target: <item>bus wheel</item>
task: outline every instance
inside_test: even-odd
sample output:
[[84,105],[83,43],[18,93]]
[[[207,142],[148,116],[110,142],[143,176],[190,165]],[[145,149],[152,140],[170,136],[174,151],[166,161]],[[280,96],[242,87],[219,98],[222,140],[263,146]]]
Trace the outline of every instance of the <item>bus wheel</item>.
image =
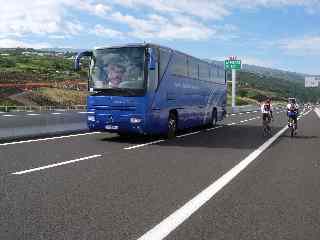
[[212,112],[211,122],[210,125],[212,126],[216,126],[217,122],[217,110],[214,108]]
[[176,136],[177,126],[177,118],[175,114],[174,113],[170,113],[169,115],[168,122],[168,127],[167,138],[171,139],[175,137]]

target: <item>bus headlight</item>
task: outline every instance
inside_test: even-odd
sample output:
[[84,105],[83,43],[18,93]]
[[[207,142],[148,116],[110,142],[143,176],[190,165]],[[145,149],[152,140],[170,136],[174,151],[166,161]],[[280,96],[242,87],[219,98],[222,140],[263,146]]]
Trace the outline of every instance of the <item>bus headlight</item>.
[[95,116],[88,116],[88,121],[90,121],[94,122],[95,120]]
[[138,118],[130,118],[130,122],[134,124],[141,123],[142,119]]

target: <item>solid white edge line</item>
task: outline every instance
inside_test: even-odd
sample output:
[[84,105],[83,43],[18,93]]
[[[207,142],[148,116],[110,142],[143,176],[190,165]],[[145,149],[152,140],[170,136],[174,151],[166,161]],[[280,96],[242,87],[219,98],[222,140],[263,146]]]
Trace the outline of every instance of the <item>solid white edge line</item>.
[[150,230],[139,238],[138,240],[162,240],[167,236],[186,220],[195,212],[208,201],[218,192],[224,187],[232,180],[241,172],[263,152],[277,139],[286,131],[288,127],[286,126],[276,134],[244,159],[234,167],[205,189],[185,204],[162,221],[157,225]]
[[320,118],[320,110],[317,108],[315,108],[314,111],[319,118]]
[[88,132],[90,133],[75,134],[62,136],[47,138],[35,139],[20,141],[4,143],[0,144],[0,146],[5,146],[18,144],[29,143],[45,141],[49,141],[52,140],[68,138],[82,136],[98,134],[102,133],[100,132]]
[[86,157],[76,159],[68,161],[52,164],[40,167],[27,170],[11,173],[13,175],[20,175],[33,172],[42,170],[46,169],[60,166],[68,164],[75,163],[77,162],[91,159],[101,157],[102,155],[98,154],[100,155],[94,155]]

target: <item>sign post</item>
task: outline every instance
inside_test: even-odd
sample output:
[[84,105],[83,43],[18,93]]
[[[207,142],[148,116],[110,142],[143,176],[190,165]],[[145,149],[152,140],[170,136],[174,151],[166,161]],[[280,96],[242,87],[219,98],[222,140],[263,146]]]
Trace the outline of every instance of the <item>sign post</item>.
[[234,110],[236,106],[236,69],[232,69],[232,109]]
[[227,70],[231,70],[232,72],[232,111],[235,111],[236,109],[236,71],[241,69],[241,60],[236,60],[238,59],[234,56],[232,57],[230,57],[229,60],[225,60],[224,64],[226,72]]

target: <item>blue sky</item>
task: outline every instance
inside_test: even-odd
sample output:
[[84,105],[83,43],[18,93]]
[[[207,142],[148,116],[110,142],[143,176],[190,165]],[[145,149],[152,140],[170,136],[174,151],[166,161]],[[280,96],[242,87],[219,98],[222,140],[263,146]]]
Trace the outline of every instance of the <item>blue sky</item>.
[[92,48],[96,46],[107,46],[115,44],[147,41],[165,45],[188,53],[197,57],[221,60],[234,54],[245,63],[311,74],[320,74],[320,67],[318,62],[320,58],[320,0],[180,0],[176,1],[168,0],[22,0],[11,0],[3,4],[0,10],[0,47],[12,47],[21,46],[38,48],[53,47]]

